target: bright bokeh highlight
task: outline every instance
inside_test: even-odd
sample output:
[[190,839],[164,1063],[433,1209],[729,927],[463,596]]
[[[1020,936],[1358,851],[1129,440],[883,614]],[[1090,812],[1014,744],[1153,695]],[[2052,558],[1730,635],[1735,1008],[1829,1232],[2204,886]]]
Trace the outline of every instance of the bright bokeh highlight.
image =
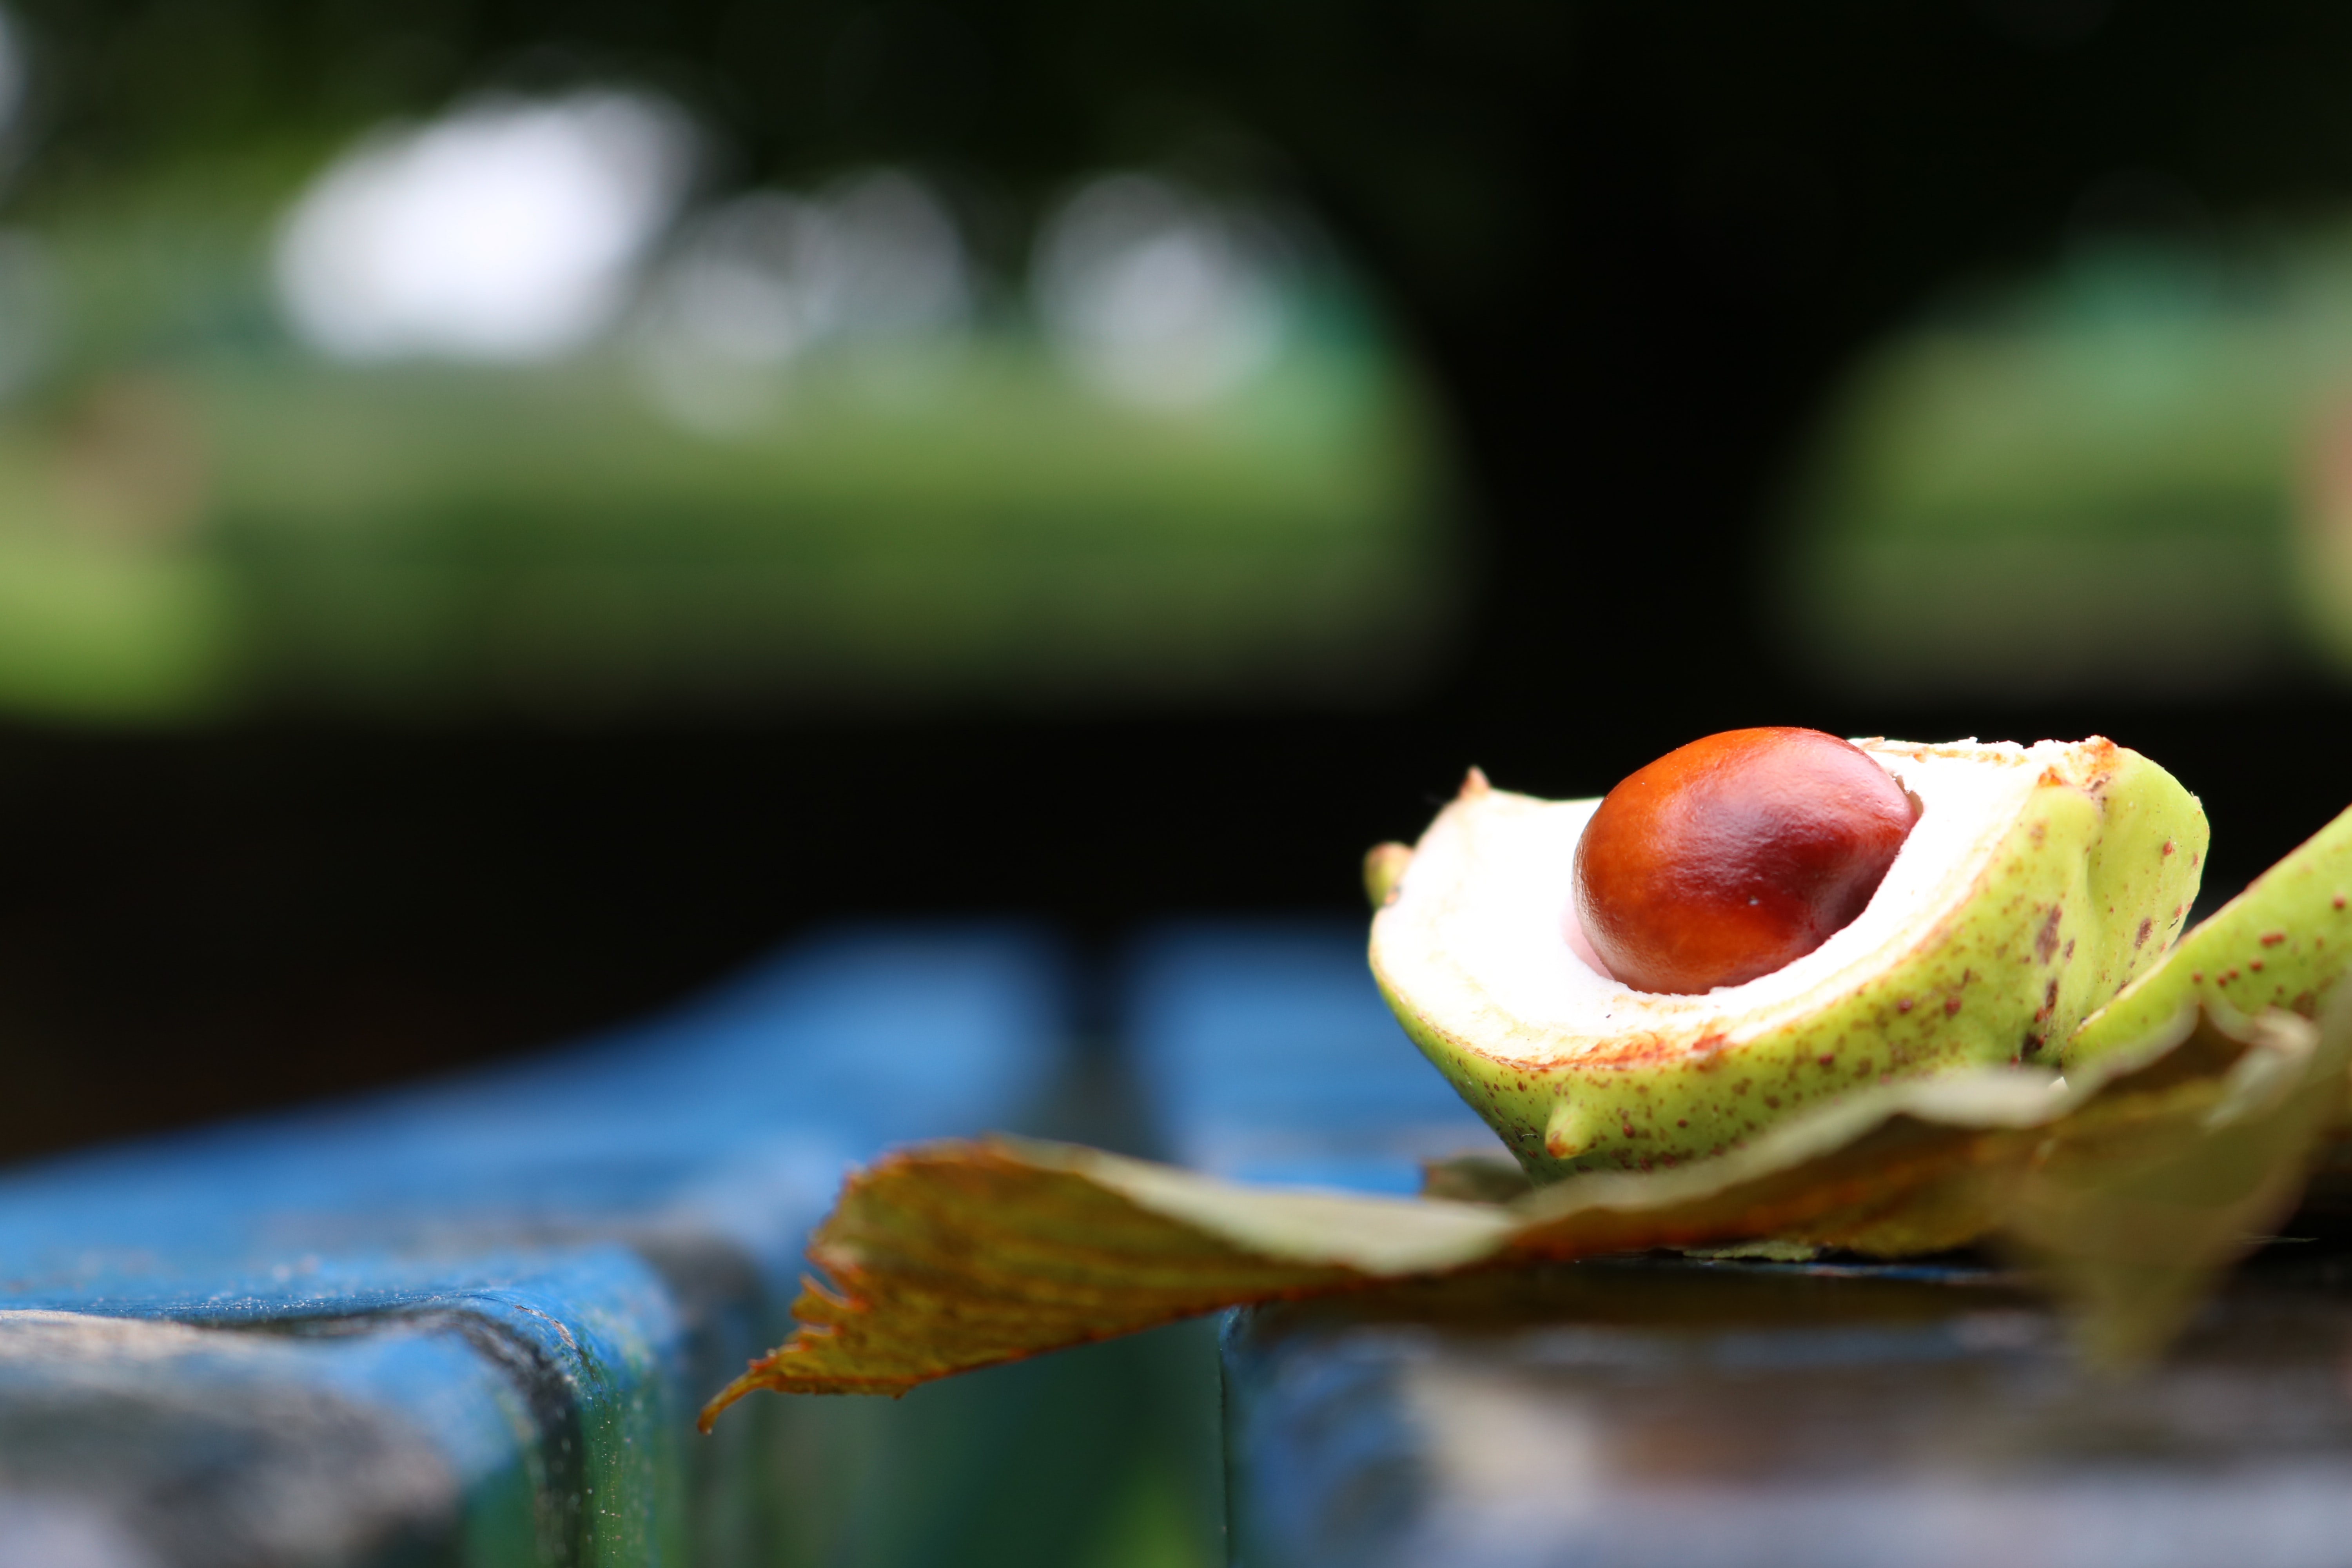
[[275,253],[278,281],[289,316],[306,341],[337,358],[362,361],[425,356],[499,362],[542,360],[583,346],[609,326],[625,304],[633,270],[683,197],[692,143],[683,118],[658,100],[640,95],[601,90],[548,101],[482,100],[422,126],[377,132],[329,166],[299,197],[283,226]]

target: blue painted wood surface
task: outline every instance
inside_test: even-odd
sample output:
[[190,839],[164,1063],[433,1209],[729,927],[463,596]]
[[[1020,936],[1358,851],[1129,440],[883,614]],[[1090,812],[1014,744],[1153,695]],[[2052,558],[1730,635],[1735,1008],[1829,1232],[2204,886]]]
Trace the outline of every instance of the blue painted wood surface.
[[1468,1151],[1496,1152],[1496,1137],[1418,1053],[1392,1017],[1368,973],[1363,929],[1350,922],[1255,922],[1171,926],[1139,942],[1129,967],[1125,1034],[1166,1152],[1180,1163],[1236,1179],[1390,1193],[1418,1191],[1422,1162]]
[[[1232,1561],[1255,1568],[2044,1563],[2296,1568],[2339,1563],[2352,1532],[2346,1254],[2284,1247],[2253,1269],[2161,1376],[2121,1386],[2078,1376],[2052,1315],[1991,1268],[1614,1261],[1230,1315],[1219,1352],[1181,1330],[979,1374],[887,1402],[751,1400],[706,1442],[688,1427],[698,1400],[782,1332],[803,1238],[846,1165],[898,1141],[997,1126],[1118,1140],[1234,1176],[1379,1191],[1410,1190],[1422,1159],[1496,1145],[1397,1029],[1370,983],[1354,925],[1202,923],[1150,935],[1116,966],[1115,1053],[1066,1053],[1073,981],[1050,944],[1012,931],[874,932],[808,945],[668,1019],[537,1061],[364,1101],[49,1163],[0,1183],[0,1568],[149,1568],[255,1563],[1013,1564],[1030,1568],[1191,1568],[1204,1561],[1186,1522],[1222,1363]],[[1125,1114],[1106,1108],[1102,1074],[1130,1068]]]
[[817,1561],[830,1550],[777,1510],[779,1424],[756,1413],[704,1441],[690,1430],[699,1402],[783,1331],[803,1239],[848,1164],[898,1142],[1021,1122],[1063,1069],[1067,980],[1051,946],[1018,931],[853,933],[803,945],[668,1018],[543,1058],[361,1101],[54,1160],[0,1179],[0,1568],[310,1563],[627,1563]]

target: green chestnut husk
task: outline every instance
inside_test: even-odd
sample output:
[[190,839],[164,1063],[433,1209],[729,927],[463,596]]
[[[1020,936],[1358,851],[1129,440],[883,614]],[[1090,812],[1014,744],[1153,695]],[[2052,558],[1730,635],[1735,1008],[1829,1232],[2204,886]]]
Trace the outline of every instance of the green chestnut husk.
[[[2167,963],[2196,894],[2209,834],[2200,803],[2166,771],[2138,753],[2095,737],[2080,742],[1924,745],[1874,739],[1856,742],[1922,803],[1919,822],[1864,915],[1812,952],[1763,978],[1691,997],[1641,994],[1613,980],[1576,950],[1570,884],[1576,838],[1598,801],[1548,802],[1494,789],[1476,773],[1412,849],[1384,845],[1367,862],[1376,911],[1370,950],[1372,972],[1408,1034],[1538,1183],[1594,1169],[1651,1170],[1730,1152],[1800,1112],[1862,1088],[1956,1070],[2022,1064],[2056,1068],[2173,1021],[2200,983],[2210,992],[2263,976],[2256,1004],[2314,1008],[2329,972],[2316,931],[2281,939],[2257,957],[2234,935],[2242,916],[2180,950],[2210,953],[2201,983]],[[2263,909],[2291,901],[2303,922],[2310,901],[2297,881],[2294,895],[2249,893]],[[2271,916],[2283,932],[2302,931],[2282,907]]]

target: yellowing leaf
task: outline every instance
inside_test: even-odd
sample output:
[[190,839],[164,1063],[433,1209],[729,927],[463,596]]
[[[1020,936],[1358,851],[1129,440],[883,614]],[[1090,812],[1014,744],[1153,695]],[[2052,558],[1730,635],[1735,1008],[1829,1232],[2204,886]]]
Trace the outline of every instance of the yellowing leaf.
[[710,1403],[702,1424],[749,1391],[898,1394],[925,1381],[1244,1303],[1346,1290],[1381,1280],[1640,1250],[1778,1239],[1891,1255],[1939,1248],[2000,1232],[2044,1266],[2061,1292],[2087,1314],[2086,1342],[2113,1359],[2144,1352],[2176,1327],[2206,1278],[2294,1201],[2352,1061],[2352,995],[2331,1004],[2318,1026],[2283,1014],[2249,1023],[2225,1011],[2109,1047],[2065,1081],[2027,1068],[1882,1086],[1797,1118],[1727,1155],[1668,1170],[1580,1175],[1499,1203],[1255,1188],[1076,1146],[1006,1139],[936,1144],[892,1155],[852,1177],[809,1252],[830,1283],[810,1281],[795,1306],[798,1331]]
[[2319,1139],[2340,1113],[2348,1059],[2352,1061],[2352,997],[2332,1000],[2318,1024],[2276,1010],[2251,1021],[2207,1015],[2187,1045],[2210,1057],[2243,1044],[2233,1063],[2220,1075],[2189,1078],[2090,1107],[2029,1163],[2000,1204],[2002,1234],[2076,1307],[2076,1337],[2090,1361],[2105,1365],[2128,1364],[2155,1353],[2187,1321],[2201,1300],[2211,1268],[2247,1250],[2290,1212],[2300,1194]]

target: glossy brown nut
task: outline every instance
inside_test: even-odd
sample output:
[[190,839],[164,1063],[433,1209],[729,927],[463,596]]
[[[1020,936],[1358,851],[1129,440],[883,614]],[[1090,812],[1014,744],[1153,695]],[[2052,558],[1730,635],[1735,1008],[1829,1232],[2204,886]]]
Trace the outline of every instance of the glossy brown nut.
[[1682,747],[1623,779],[1598,806],[1578,845],[1571,920],[1579,921],[1593,951],[1616,980],[1646,992],[1693,994],[1759,977],[1809,952],[1863,912],[1917,818],[1916,803],[1876,762],[1843,739],[1802,728],[1760,728],[1721,732]]

